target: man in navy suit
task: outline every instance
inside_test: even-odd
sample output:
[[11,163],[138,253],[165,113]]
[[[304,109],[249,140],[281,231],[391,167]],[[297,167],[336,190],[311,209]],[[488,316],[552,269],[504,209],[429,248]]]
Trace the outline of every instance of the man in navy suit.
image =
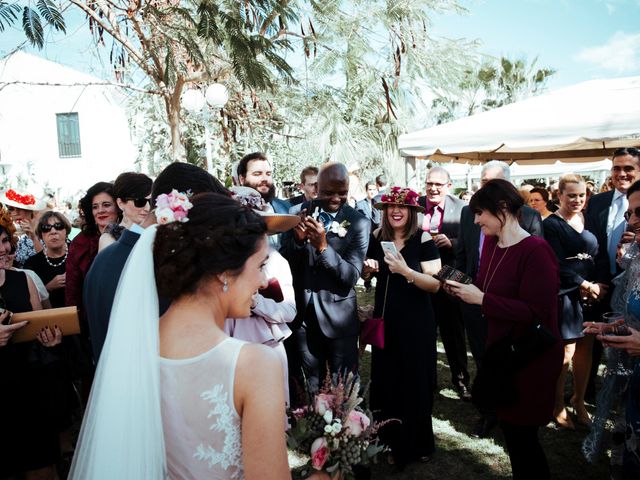
[[371,231],[375,230],[380,225],[381,219],[381,210],[374,208],[375,200],[379,192],[376,182],[370,181],[365,184],[366,198],[363,199],[356,202],[355,209],[361,213],[371,221]]
[[617,245],[622,241],[629,240],[631,232],[625,233],[627,224],[623,215],[629,205],[626,196],[627,190],[636,180],[640,179],[640,151],[635,148],[620,148],[615,151],[612,158],[611,179],[614,189],[610,191],[597,194],[590,197],[585,214],[586,228],[597,237],[599,245],[598,255],[596,260],[598,282],[608,285],[615,274],[619,272],[619,268],[616,262]]
[[[288,214],[291,204],[286,200],[275,198],[276,191],[272,176],[273,172],[272,164],[264,153],[260,152],[254,152],[246,155],[241,159],[237,167],[238,179],[241,185],[253,188],[258,191],[274,213],[284,214]],[[279,250],[281,245],[281,234],[269,236],[269,244],[274,248]]]
[[[633,232],[626,232],[627,223],[623,216],[628,207],[628,201],[626,197],[627,190],[636,180],[640,179],[640,151],[636,148],[618,148],[613,154],[612,158],[611,179],[614,189],[609,191],[594,195],[589,198],[585,214],[585,228],[594,234],[598,241],[598,253],[596,259],[596,294],[600,295],[600,289],[605,296],[598,306],[600,314],[609,308],[611,288],[611,281],[621,270],[616,261],[618,246],[621,242],[630,242],[633,236]],[[595,341],[592,358],[592,367],[587,392],[587,397],[595,397],[595,380],[602,351],[602,344]]]
[[[479,226],[474,223],[475,217],[469,206],[465,206],[462,210],[455,254],[455,264],[457,269],[462,271],[474,279],[477,275],[484,238]],[[460,303],[464,324],[472,355],[478,367],[481,363],[487,339],[488,325],[481,312],[481,307],[470,304]],[[521,209],[519,221],[521,227],[532,235],[543,237],[542,219],[537,211],[525,205]],[[510,181],[510,172],[509,167],[506,163],[499,161],[490,161],[483,166],[481,173],[481,187],[491,179],[500,178]],[[483,416],[475,430],[474,434],[479,437],[486,437],[495,426],[497,421],[493,412],[480,412]]]
[[[95,363],[98,361],[107,333],[111,310],[117,287],[124,266],[132,249],[143,231],[142,227],[135,225],[131,228],[123,231],[118,241],[108,246],[98,254],[88,272],[83,288],[83,301],[87,315]],[[216,179],[203,169],[190,164],[177,162],[171,164],[161,172],[154,183],[152,193],[152,206],[160,194],[169,193],[174,189],[184,192],[190,190],[194,194],[205,192],[211,192],[229,195],[228,190]],[[145,227],[155,222],[155,215],[149,215]]]
[[[442,265],[454,266],[455,260],[455,251],[462,208],[466,205],[463,201],[449,194],[452,185],[449,173],[445,168],[437,166],[430,169],[427,173],[425,190],[426,194],[418,199],[418,203],[425,208],[422,225],[423,231],[429,232],[432,236],[440,254]],[[464,328],[459,302],[441,289],[437,293],[432,295],[432,301],[434,313],[449,365],[452,383],[460,398],[468,402],[471,398],[469,387],[470,376],[467,367],[467,358]]]
[[[317,388],[324,379],[327,362],[332,372],[356,369],[358,356],[357,345],[360,326],[357,316],[355,286],[360,276],[368,245],[370,226],[369,220],[347,204],[349,181],[347,168],[341,163],[326,163],[320,170],[318,177],[318,201],[320,209],[312,215],[307,215],[311,206],[309,202],[303,203],[301,214],[303,220],[294,230],[285,235],[281,252],[291,264],[296,299],[297,315],[292,325],[293,333],[289,340],[288,349],[292,375],[298,376],[296,364],[301,365],[312,387]],[[298,359],[292,358],[297,351]]]

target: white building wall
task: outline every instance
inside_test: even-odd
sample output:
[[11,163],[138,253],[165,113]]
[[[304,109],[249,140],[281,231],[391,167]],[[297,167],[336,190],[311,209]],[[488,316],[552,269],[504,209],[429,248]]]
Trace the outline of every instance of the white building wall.
[[[17,180],[17,176],[32,177],[35,189],[46,187],[57,192],[59,200],[76,196],[98,181],[112,181],[121,172],[134,169],[135,149],[132,143],[125,111],[114,99],[114,87],[85,85],[102,80],[29,54],[18,52],[0,62],[0,163],[4,168],[10,186]],[[81,144],[81,156],[76,158],[59,158],[56,113],[78,112]],[[37,82],[76,84],[81,86],[47,86],[20,84],[5,84],[15,80]]]

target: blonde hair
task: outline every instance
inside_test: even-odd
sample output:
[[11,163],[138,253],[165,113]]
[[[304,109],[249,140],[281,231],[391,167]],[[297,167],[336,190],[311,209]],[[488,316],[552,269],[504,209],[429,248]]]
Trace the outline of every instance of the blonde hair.
[[584,182],[586,186],[586,182],[582,176],[578,174],[572,173],[566,173],[560,177],[558,186],[558,190],[561,194],[563,192],[567,184],[572,183],[579,184]]

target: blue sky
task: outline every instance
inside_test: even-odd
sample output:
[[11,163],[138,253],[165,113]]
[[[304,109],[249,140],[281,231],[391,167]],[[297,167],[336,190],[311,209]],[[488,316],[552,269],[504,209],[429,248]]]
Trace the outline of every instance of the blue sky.
[[525,57],[530,60],[538,56],[538,66],[552,67],[558,71],[547,84],[551,88],[564,86],[595,78],[640,75],[640,0],[462,0],[462,4],[469,10],[469,15],[439,15],[434,20],[434,31],[436,35],[454,38],[478,39],[482,43],[481,51],[492,56]]
[[[470,12],[464,16],[448,14],[434,15],[433,34],[449,38],[478,39],[481,43],[480,51],[493,56],[524,57],[531,61],[538,56],[538,66],[553,67],[558,71],[548,83],[549,88],[557,88],[593,78],[640,75],[640,0],[460,0]],[[67,12],[68,36],[47,32],[48,43],[40,55],[86,72],[105,78],[111,78],[108,62],[99,59],[82,15],[71,15]],[[24,40],[20,29],[16,27],[0,33],[0,56],[9,52]]]

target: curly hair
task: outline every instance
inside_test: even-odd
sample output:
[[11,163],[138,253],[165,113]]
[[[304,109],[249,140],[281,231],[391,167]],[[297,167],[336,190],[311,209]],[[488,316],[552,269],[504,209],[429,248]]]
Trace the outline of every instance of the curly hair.
[[84,197],[81,198],[79,203],[85,222],[82,228],[83,232],[90,234],[98,234],[98,227],[94,218],[92,208],[93,200],[95,196],[101,193],[105,193],[112,197],[115,206],[118,214],[118,218],[116,223],[120,223],[122,216],[122,212],[118,207],[115,201],[115,197],[113,191],[113,184],[108,182],[98,182],[88,189]]
[[200,193],[191,199],[193,206],[189,211],[189,221],[184,223],[176,222],[158,226],[153,251],[156,283],[160,297],[172,300],[186,294],[194,293],[202,281],[228,270],[236,275],[241,273],[248,258],[258,250],[260,240],[265,238],[266,224],[259,215],[225,195],[214,193]]
[[12,217],[7,208],[3,206],[0,210],[0,233],[6,232],[10,242],[13,249],[15,249],[17,243],[16,230]]

